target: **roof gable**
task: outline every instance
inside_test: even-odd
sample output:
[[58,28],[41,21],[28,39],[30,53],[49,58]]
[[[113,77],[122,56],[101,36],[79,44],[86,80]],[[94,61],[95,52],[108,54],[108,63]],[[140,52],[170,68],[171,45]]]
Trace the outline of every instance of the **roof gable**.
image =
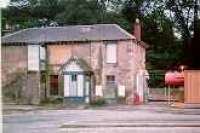
[[82,59],[75,56],[74,56],[70,58],[66,63],[61,66],[60,71],[63,72],[90,72],[92,70],[90,66]]
[[79,63],[78,65],[75,61],[73,61],[71,62],[64,67],[63,71],[72,72],[81,72],[84,70],[80,67]]

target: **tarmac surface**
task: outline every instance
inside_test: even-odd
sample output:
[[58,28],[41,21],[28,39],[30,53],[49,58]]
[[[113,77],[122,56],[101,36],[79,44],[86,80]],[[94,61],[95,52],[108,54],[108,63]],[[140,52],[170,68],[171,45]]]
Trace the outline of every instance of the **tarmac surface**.
[[3,120],[3,129],[4,133],[103,133],[144,133],[200,133],[200,109],[177,109],[171,108],[167,105],[162,103],[160,104],[151,103],[151,104],[135,106],[126,105],[104,106],[105,107],[89,108],[85,109],[81,107],[77,108],[48,108],[39,106],[15,105],[4,105]]

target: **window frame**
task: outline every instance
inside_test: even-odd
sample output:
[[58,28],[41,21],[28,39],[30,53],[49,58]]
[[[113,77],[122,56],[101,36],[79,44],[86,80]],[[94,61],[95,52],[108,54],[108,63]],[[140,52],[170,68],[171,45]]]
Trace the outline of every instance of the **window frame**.
[[[116,41],[109,41],[111,42],[106,42],[105,47],[105,60],[106,64],[117,64],[118,62],[118,45]],[[107,55],[108,51],[107,52],[108,49],[108,45],[114,45],[115,47],[115,54],[116,52],[115,57],[115,62],[108,61],[108,53]]]
[[[106,75],[106,84],[112,84],[116,83],[116,76],[114,75]],[[108,80],[111,79],[112,79],[112,80]],[[113,79],[114,79],[115,80],[113,80]]]

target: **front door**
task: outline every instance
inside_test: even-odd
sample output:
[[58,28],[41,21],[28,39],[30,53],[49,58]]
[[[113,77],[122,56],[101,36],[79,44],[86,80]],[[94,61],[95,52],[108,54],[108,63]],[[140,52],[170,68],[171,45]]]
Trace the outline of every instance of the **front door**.
[[75,99],[73,100],[84,100],[84,95],[85,97],[84,91],[85,93],[84,88],[84,75],[80,74],[72,74],[68,75],[64,75],[64,97],[66,98],[70,98],[71,100]]
[[73,74],[71,75],[70,76],[69,89],[69,95],[73,97],[79,96],[78,95],[78,87],[77,74]]

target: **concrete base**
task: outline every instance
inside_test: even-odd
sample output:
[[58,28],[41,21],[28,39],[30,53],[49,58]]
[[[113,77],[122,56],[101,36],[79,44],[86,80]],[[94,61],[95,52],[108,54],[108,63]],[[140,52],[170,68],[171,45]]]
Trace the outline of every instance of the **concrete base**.
[[63,102],[64,105],[77,105],[86,104],[85,101],[85,97],[64,97]]
[[185,108],[198,109],[200,109],[200,103],[198,104],[191,104],[185,103],[184,109]]
[[173,107],[177,108],[190,109],[200,109],[200,103],[198,104],[193,104],[189,103],[191,104],[187,103],[181,103],[175,102],[177,103],[174,103],[170,106]]

